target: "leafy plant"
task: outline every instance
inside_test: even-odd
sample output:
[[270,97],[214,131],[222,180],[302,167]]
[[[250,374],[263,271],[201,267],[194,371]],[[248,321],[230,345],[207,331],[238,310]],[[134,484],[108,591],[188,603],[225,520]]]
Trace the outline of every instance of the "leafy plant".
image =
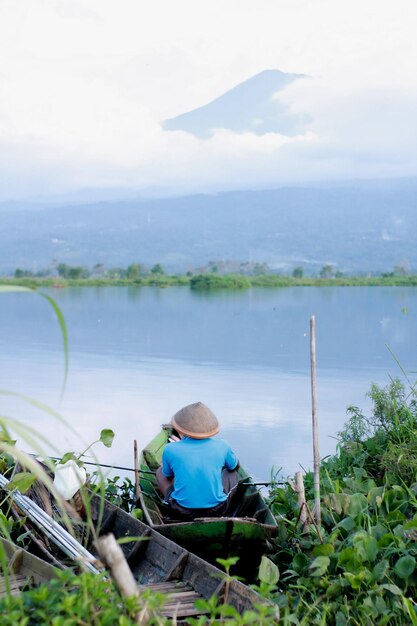
[[87,447],[82,453],[68,452],[64,454],[60,462],[65,463],[70,460],[74,460],[78,465],[82,466],[82,459],[91,448],[97,443],[102,443],[105,447],[110,448],[112,445],[115,435],[115,433],[110,429],[102,429],[100,433],[100,437],[96,440],[87,446]]
[[139,509],[136,509],[136,496],[134,483],[127,477],[122,479],[118,476],[104,478],[100,472],[94,472],[89,478],[89,485],[92,490],[97,493],[101,493],[104,488],[104,497],[111,502],[126,511],[141,519],[142,515]]
[[68,626],[115,626],[133,626],[139,623],[136,617],[142,607],[142,603],[146,601],[148,618],[145,624],[162,626],[167,623],[160,610],[163,605],[163,597],[159,594],[147,594],[141,597],[121,598],[113,584],[103,577],[86,573],[76,576],[70,572],[58,572],[57,578],[37,588],[26,591],[19,596],[10,595],[0,600],[0,612],[2,616],[2,626]]
[[[313,525],[304,533],[297,524],[298,510],[291,487],[274,489],[271,495],[273,508],[281,514],[281,527],[274,558],[281,570],[277,600],[282,608],[282,624],[355,624],[360,625],[417,623],[416,597],[417,593],[417,503],[416,460],[412,454],[416,437],[416,406],[414,390],[407,392],[399,381],[393,380],[385,389],[372,385],[370,393],[373,403],[372,415],[366,416],[356,407],[349,408],[349,419],[339,439],[338,452],[322,464],[322,524],[319,537]],[[308,472],[305,478],[307,499],[312,503],[314,497],[312,475]]]

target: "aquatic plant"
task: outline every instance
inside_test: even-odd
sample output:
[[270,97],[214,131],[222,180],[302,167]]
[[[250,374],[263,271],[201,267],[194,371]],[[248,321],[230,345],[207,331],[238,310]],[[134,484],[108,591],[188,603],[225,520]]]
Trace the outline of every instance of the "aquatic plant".
[[[348,423],[340,434],[337,454],[322,464],[322,524],[319,534],[313,525],[304,531],[297,525],[298,512],[294,494],[290,487],[275,489],[272,494],[272,505],[281,522],[274,560],[281,571],[278,600],[282,608],[282,624],[355,624],[359,625],[390,624],[417,624],[417,606],[415,600],[417,593],[417,481],[415,457],[407,454],[408,445],[413,451],[416,439],[417,415],[414,388],[407,391],[399,380],[393,380],[386,388],[372,387],[370,393],[373,403],[372,414],[366,417],[357,407],[350,408]],[[306,495],[311,504],[313,500],[313,478],[309,472],[306,476]]]

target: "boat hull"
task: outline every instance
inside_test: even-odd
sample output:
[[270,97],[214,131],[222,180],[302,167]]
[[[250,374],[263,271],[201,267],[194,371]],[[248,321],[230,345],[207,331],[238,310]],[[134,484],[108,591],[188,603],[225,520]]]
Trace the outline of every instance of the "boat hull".
[[0,567],[0,597],[6,596],[8,592],[14,594],[18,593],[22,590],[45,583],[57,576],[59,570],[43,560],[30,553],[26,550],[1,537],[0,538],[0,549],[2,552],[2,562],[4,557],[7,564],[7,581],[5,576],[5,572]]
[[[77,568],[86,566],[86,557],[95,568],[100,568],[95,538],[112,533],[121,543],[120,547],[133,574],[141,589],[148,589],[163,593],[166,601],[162,610],[163,614],[170,617],[183,618],[205,614],[208,609],[194,606],[197,599],[208,600],[214,595],[220,604],[225,601],[241,613],[264,601],[253,589],[239,581],[227,578],[224,572],[158,532],[97,494],[88,491],[83,493],[83,497],[66,507],[71,514],[73,529],[78,541],[83,540],[84,545],[79,547],[88,551],[86,556],[80,559],[81,551],[69,562],[69,554],[65,547],[66,540],[64,536],[51,544],[52,558]],[[50,509],[53,515],[50,523],[63,526],[65,519],[62,514],[62,508],[50,495],[41,483],[36,482],[29,490],[25,498],[37,504],[50,502]],[[42,530],[29,520],[28,524],[33,533],[43,537]],[[84,518],[84,514],[88,508],[89,514],[88,524]],[[95,533],[90,532],[93,524]],[[81,505],[86,505],[84,512]]]

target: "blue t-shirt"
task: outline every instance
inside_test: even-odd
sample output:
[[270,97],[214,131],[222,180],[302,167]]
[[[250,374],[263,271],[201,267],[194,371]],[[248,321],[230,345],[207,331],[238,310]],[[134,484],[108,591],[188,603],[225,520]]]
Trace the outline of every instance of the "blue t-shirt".
[[226,500],[227,496],[223,489],[221,473],[224,467],[233,471],[239,463],[236,456],[227,442],[221,439],[208,438],[204,439],[195,439],[186,437],[180,441],[170,443],[165,447],[162,457],[162,472],[166,478],[174,478],[174,489],[171,495],[181,506],[188,508],[211,508]]

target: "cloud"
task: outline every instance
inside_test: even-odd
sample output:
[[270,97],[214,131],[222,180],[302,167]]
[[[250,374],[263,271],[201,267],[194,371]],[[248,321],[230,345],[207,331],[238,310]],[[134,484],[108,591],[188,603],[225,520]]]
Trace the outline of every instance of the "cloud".
[[[285,4],[262,0],[255,6],[247,0],[199,4],[186,0],[171,3],[166,0],[145,4],[125,0],[122,9],[109,0],[60,1],[50,0],[23,0],[19,4],[6,0],[0,31],[0,178],[4,197],[72,190],[84,186],[152,187],[179,192],[270,186],[312,180],[417,175],[415,148],[417,129],[414,119],[417,96],[417,61],[414,19],[417,9],[412,0],[401,0],[395,12],[388,0],[336,4],[328,0],[319,0],[313,5],[305,0]],[[267,68],[311,75],[310,79],[299,81],[277,94],[277,104],[283,103],[294,113],[312,120],[293,138],[270,132],[262,136],[219,129],[207,139],[198,139],[187,133],[162,130],[160,121],[202,106],[251,76]]]

